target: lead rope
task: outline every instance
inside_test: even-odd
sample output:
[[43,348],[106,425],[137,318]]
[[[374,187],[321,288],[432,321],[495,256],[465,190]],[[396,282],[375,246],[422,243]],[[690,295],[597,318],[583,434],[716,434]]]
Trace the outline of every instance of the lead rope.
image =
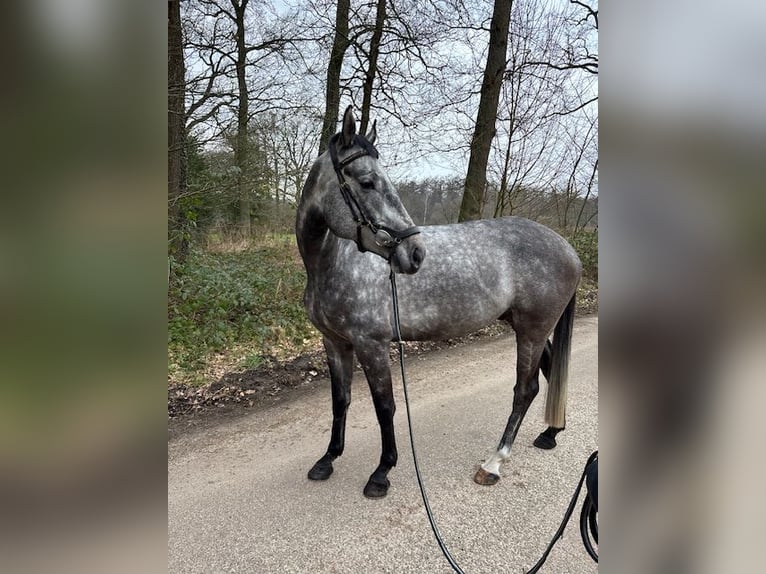
[[[536,574],[547,559],[557,541],[562,538],[566,526],[575,508],[576,503],[586,478],[587,471],[590,463],[598,458],[598,451],[594,451],[590,456],[587,461],[580,479],[559,527],[540,559],[526,574]],[[583,520],[591,519],[591,528],[593,528],[595,523],[595,511],[589,503],[590,499],[586,497],[586,503],[583,508],[580,525],[581,533],[586,549],[593,560],[598,562],[598,558],[587,535],[587,526],[583,526]],[[588,508],[587,512],[584,508]]]
[[[429,504],[419,467],[414,440],[404,364],[404,352],[400,326],[398,299],[393,262],[389,260],[391,266],[390,279],[391,284],[395,334],[399,355],[399,359],[405,403],[409,436],[415,471],[418,484],[428,519],[435,538],[446,560],[457,574],[465,574],[450,553],[443,540],[435,522],[431,508]],[[559,527],[539,561],[526,574],[533,574],[537,573],[546,560],[556,542],[562,537],[565,528],[572,514],[584,482],[589,464],[598,457],[598,450],[589,457],[584,470]],[[594,526],[595,520],[595,511],[589,506],[584,506],[580,525],[583,539],[589,554],[597,563],[598,559],[587,535],[587,526],[583,524],[590,519],[590,525],[597,542],[597,531]]]
[[430,525],[439,546],[444,556],[454,571],[458,574],[465,574],[450,553],[441,537],[433,516],[428,500],[419,467],[414,440],[404,365],[404,352],[400,329],[397,289],[393,264],[391,264],[390,280],[391,284],[394,315],[395,333],[399,354],[399,358],[405,402],[408,428],[411,448],[417,481]]

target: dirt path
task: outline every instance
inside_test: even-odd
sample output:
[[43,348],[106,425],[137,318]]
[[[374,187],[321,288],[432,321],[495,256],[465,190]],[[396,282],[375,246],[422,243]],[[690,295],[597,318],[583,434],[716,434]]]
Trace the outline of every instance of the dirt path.
[[[326,448],[331,423],[329,381],[316,388],[298,390],[287,400],[250,410],[245,415],[171,435],[168,447],[169,572],[348,573],[378,572],[449,573],[430,531],[414,478],[400,381],[395,377],[398,406],[396,421],[400,461],[390,475],[392,485],[387,498],[371,502],[362,496],[363,487],[380,454],[379,432],[364,378],[356,374],[348,420],[346,453],[336,462],[334,475],[324,484],[307,480],[306,472]],[[470,479],[477,465],[496,445],[510,410],[515,355],[512,335],[436,351],[407,363],[418,454],[440,531],[465,572],[521,572],[535,562],[558,524],[587,457],[598,445],[597,396],[597,316],[576,320],[571,368],[568,425],[557,449],[546,453],[530,446],[533,439],[542,428],[542,392],[530,410],[499,485],[480,488]],[[576,525],[571,523],[542,572],[587,573],[598,571],[581,546]]]

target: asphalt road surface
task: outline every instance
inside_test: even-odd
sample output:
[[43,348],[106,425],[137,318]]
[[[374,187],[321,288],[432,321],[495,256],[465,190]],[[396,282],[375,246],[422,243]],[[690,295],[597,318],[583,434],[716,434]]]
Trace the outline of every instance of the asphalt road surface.
[[[173,437],[168,444],[168,571],[174,573],[452,573],[430,530],[415,479],[399,375],[393,375],[397,399],[396,423],[399,465],[390,472],[391,487],[385,499],[367,500],[361,492],[380,455],[379,431],[364,377],[357,371],[353,382],[344,455],[335,462],[335,472],[327,482],[309,482],[305,473],[325,451],[330,434],[331,414],[329,381],[272,406],[257,408],[244,416]],[[559,446],[550,452],[533,448],[532,441],[543,428],[544,383],[521,428],[499,484],[489,487],[476,485],[471,479],[477,467],[496,447],[510,412],[516,351],[512,335],[436,351],[406,363],[417,450],[432,509],[444,540],[465,573],[522,573],[538,559],[559,524],[589,454],[598,447],[597,316],[576,320],[570,373],[567,430],[559,435]],[[541,572],[561,574],[598,572],[579,540],[579,507]]]

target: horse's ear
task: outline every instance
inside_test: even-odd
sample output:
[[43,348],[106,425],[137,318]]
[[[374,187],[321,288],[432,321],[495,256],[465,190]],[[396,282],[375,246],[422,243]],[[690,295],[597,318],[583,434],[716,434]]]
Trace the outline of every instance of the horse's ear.
[[374,145],[377,138],[376,125],[376,120],[374,120],[371,128],[366,138],[370,143]]
[[353,106],[349,105],[346,109],[343,117],[342,138],[343,146],[346,147],[350,146],[353,142],[356,132],[356,124],[353,112]]

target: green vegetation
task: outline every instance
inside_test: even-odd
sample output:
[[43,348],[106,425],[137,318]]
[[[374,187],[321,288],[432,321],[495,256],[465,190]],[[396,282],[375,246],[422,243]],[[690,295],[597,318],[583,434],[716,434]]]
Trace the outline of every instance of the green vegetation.
[[282,356],[300,351],[317,340],[317,333],[309,323],[302,301],[305,273],[292,235],[278,235],[264,237],[254,245],[236,248],[231,245],[210,246],[207,250],[194,249],[185,262],[174,269],[168,295],[168,322],[169,376],[172,381],[190,381],[203,379],[212,365],[218,364],[229,369],[258,366],[267,355]]
[[581,260],[583,267],[583,278],[598,283],[598,232],[594,230],[579,230],[576,234],[568,239],[576,250]]
[[574,234],[570,234],[569,241],[576,249],[583,265],[583,275],[577,291],[577,314],[589,314],[598,312],[598,230],[588,230],[580,229]]

